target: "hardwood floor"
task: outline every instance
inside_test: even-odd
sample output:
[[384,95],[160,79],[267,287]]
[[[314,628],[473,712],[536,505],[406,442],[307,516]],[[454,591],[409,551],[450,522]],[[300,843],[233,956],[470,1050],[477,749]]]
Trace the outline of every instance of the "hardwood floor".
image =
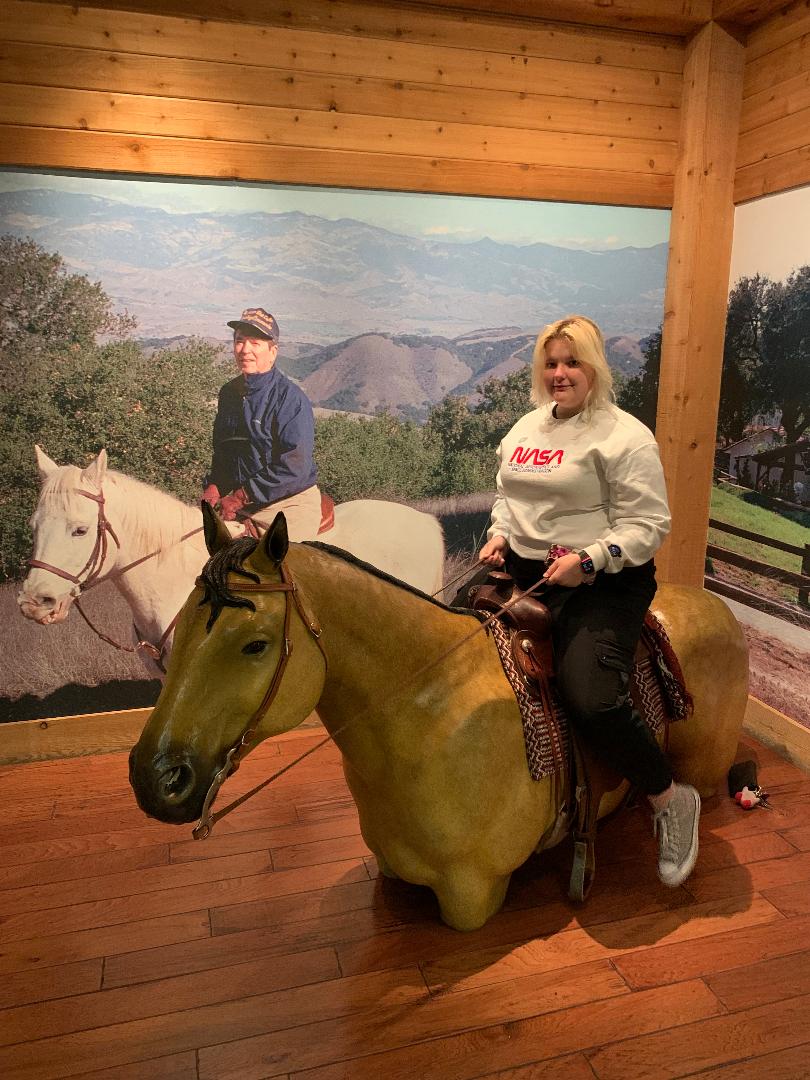
[[[658,883],[648,814],[638,807],[604,826],[598,844],[599,871],[592,898],[580,909],[565,900],[569,845],[536,859],[516,874],[503,911],[481,930],[464,936],[442,925],[428,891],[380,878],[362,839],[335,748],[329,743],[222,822],[206,842],[191,841],[189,828],[161,825],[142,816],[128,787],[126,754],[0,768],[0,1076],[7,1080],[91,1077],[95,1080],[378,1080],[470,1080],[485,1076],[513,1080],[634,1080],[689,1076],[707,1080],[810,1078],[810,777],[749,740],[739,756],[754,757],[776,810],[743,812],[725,795],[709,800],[703,809],[699,866],[684,887],[670,891]],[[261,746],[226,786],[229,799],[314,744],[322,735],[310,727]]]

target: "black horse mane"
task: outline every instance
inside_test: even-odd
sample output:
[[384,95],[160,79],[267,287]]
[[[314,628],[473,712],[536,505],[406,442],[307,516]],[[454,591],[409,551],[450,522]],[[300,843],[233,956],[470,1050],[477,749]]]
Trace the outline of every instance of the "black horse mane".
[[261,581],[259,576],[243,568],[243,561],[254,552],[258,542],[255,538],[248,537],[234,540],[211,556],[200,573],[200,580],[204,587],[204,594],[199,606],[211,603],[211,614],[205,626],[208,633],[225,605],[236,608],[243,607],[255,612],[255,605],[252,601],[234,594],[228,587],[228,573],[235,573],[257,584]]
[[[233,541],[210,558],[201,571],[200,580],[206,590],[199,606],[211,602],[212,612],[205,629],[210,630],[223,607],[243,607],[255,612],[253,602],[232,592],[228,586],[228,573],[235,573],[258,584],[260,579],[256,574],[244,569],[243,562],[255,551],[258,541],[254,538],[240,538]],[[314,548],[340,559],[449,613],[470,615],[470,611],[462,608],[450,607],[406,582],[387,573],[341,548],[319,541],[304,541],[305,546]]]

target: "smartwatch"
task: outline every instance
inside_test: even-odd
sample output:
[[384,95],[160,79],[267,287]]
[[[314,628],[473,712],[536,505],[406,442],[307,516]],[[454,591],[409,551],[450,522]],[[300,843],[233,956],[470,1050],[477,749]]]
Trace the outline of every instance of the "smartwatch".
[[585,578],[592,580],[595,576],[596,572],[593,560],[586,550],[581,550],[577,552],[579,559],[582,572]]

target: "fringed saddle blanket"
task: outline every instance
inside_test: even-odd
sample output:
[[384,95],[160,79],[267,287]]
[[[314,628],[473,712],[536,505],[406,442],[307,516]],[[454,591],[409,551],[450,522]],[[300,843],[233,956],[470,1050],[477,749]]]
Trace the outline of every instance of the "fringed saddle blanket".
[[[539,780],[556,773],[562,776],[568,768],[570,748],[568,721],[556,692],[552,691],[553,715],[547,717],[540,700],[534,695],[513,657],[510,641],[510,632],[497,618],[486,627],[495,640],[504,671],[518,702],[522,719],[528,767],[533,780]],[[631,693],[634,703],[655,736],[659,735],[667,723],[686,718],[692,707],[692,699],[685,686],[679,663],[664,628],[652,612],[648,612],[642,632],[642,643],[646,646],[643,657],[637,660],[631,676]]]

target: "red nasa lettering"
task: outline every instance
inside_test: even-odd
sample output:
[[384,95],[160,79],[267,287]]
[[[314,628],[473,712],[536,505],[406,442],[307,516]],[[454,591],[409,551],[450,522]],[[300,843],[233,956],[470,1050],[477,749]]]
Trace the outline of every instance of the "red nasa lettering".
[[562,463],[564,454],[563,449],[555,450],[534,448],[528,447],[524,448],[517,446],[510,459],[510,464],[515,463],[520,465],[531,464],[542,466]]

